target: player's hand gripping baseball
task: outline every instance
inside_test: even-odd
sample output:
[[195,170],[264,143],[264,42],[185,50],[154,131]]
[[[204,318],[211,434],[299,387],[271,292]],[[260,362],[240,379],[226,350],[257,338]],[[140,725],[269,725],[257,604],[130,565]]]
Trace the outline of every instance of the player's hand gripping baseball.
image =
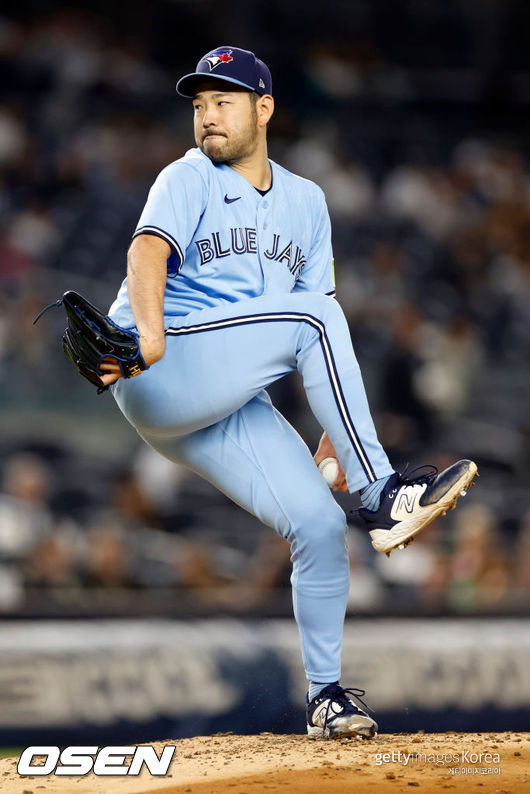
[[[149,339],[140,335],[140,351],[145,362],[148,368],[163,357],[165,350],[165,338],[159,339]],[[102,382],[106,387],[118,380],[123,375],[116,359],[112,357],[106,357],[101,364],[101,370],[107,373],[100,376]]]
[[345,473],[338,459],[337,454],[326,432],[324,432],[320,440],[314,459],[317,466],[319,465],[321,461],[328,457],[336,458],[339,466],[339,472],[332,486],[332,491],[348,491],[347,486]]

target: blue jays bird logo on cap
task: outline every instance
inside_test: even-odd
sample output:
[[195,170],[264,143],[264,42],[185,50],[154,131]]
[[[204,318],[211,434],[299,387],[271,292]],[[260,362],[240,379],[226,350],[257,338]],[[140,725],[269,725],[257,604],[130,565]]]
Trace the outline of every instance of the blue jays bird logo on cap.
[[212,52],[212,54],[205,56],[204,61],[208,62],[210,70],[212,70],[222,63],[226,64],[234,60],[231,56],[232,50],[228,49],[220,49]]

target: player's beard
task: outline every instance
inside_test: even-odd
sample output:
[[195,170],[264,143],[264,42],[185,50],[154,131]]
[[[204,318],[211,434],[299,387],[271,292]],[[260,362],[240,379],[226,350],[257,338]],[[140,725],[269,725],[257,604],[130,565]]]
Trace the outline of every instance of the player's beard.
[[199,147],[204,154],[210,158],[212,162],[216,164],[225,163],[234,163],[245,159],[251,156],[257,148],[257,134],[258,130],[256,109],[254,104],[252,104],[250,117],[245,128],[227,134],[223,133],[220,137],[215,137],[207,136],[200,141]]

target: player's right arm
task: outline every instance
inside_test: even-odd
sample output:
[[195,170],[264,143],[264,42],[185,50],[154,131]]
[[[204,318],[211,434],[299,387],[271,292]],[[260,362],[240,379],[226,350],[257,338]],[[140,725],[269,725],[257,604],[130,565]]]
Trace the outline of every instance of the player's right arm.
[[[165,351],[164,318],[164,297],[167,275],[167,261],[172,249],[165,240],[157,236],[142,234],[134,238],[129,249],[127,260],[127,288],[130,306],[134,316],[136,326],[140,339],[140,350],[145,363],[149,366],[161,359]],[[121,370],[114,360],[108,359],[100,367],[107,373],[100,377],[104,385],[110,385],[121,377]]]

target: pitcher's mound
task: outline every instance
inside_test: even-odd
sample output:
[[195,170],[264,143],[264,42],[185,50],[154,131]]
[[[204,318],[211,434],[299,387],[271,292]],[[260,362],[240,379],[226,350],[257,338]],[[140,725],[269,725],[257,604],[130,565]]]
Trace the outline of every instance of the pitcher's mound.
[[381,792],[434,792],[441,794],[442,789],[480,794],[491,792],[518,794],[530,790],[530,734],[513,732],[496,734],[383,734],[373,740],[345,739],[337,741],[309,740],[306,736],[265,734],[257,736],[239,736],[219,734],[154,744],[159,755],[165,744],[177,745],[168,775],[154,778],[144,771],[139,777],[96,777],[92,773],[82,778],[49,776],[20,777],[16,772],[17,757],[0,760],[0,785],[3,794],[189,794],[328,794],[377,794]]

